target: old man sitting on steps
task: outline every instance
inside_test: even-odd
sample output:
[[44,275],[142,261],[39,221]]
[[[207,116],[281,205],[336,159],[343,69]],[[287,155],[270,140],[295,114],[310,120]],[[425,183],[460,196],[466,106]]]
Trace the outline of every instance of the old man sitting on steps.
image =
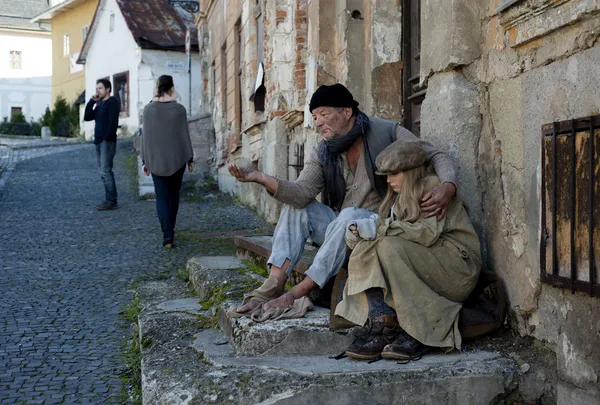
[[[268,319],[268,315],[278,313],[278,309],[291,307],[296,299],[307,296],[312,289],[318,286],[323,287],[330,278],[335,276],[345,260],[347,249],[344,237],[346,227],[349,221],[370,217],[377,211],[387,190],[386,178],[376,174],[375,159],[382,150],[395,141],[416,142],[427,152],[427,164],[432,165],[442,183],[424,196],[421,205],[423,215],[444,217],[449,202],[456,192],[456,168],[452,160],[444,153],[429,143],[421,140],[396,122],[368,116],[358,109],[358,103],[346,87],[340,83],[329,86],[321,85],[312,96],[309,107],[318,131],[323,139],[311,153],[297,180],[293,182],[276,178],[247,167],[229,166],[229,173],[241,182],[252,182],[260,184],[276,199],[284,203],[273,237],[272,253],[267,262],[270,269],[270,276],[260,288],[247,294],[242,305],[236,309],[236,313],[249,315],[256,311],[262,311],[262,319]],[[284,286],[290,273],[300,259],[308,237],[320,247],[310,268],[306,271],[304,280],[285,293]],[[321,193],[323,204],[314,199]]]

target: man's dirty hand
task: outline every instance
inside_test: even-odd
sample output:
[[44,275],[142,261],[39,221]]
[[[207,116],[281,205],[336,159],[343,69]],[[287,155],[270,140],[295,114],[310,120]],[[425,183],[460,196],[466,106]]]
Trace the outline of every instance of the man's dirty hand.
[[449,182],[446,182],[435,187],[422,198],[421,203],[421,208],[423,215],[427,218],[435,216],[440,220],[445,217],[447,208],[450,201],[457,191],[455,185]]
[[234,164],[229,164],[228,169],[229,173],[239,181],[242,182],[258,182],[261,173],[257,171],[250,167],[240,167]]

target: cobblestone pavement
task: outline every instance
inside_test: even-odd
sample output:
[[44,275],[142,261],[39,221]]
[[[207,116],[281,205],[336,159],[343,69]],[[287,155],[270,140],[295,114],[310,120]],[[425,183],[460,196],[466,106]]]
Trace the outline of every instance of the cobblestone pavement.
[[11,175],[0,198],[0,404],[84,404],[89,403],[108,404],[121,402],[122,385],[118,372],[122,369],[121,344],[128,333],[119,315],[120,309],[131,301],[131,281],[159,273],[175,274],[193,254],[233,254],[234,248],[230,238],[199,238],[193,236],[205,232],[228,232],[240,229],[261,230],[265,225],[251,213],[224,196],[182,204],[178,221],[175,249],[163,249],[154,202],[138,200],[134,195],[130,165],[131,142],[120,142],[115,167],[120,208],[116,211],[98,212],[93,207],[102,200],[104,192],[95,163],[94,145],[67,146],[65,150],[48,148],[37,157],[20,161]]
[[[2,138],[0,136],[0,178],[2,178],[3,174],[18,162],[29,159],[64,151],[73,147],[62,141],[17,140]],[[0,194],[2,188],[0,184]]]

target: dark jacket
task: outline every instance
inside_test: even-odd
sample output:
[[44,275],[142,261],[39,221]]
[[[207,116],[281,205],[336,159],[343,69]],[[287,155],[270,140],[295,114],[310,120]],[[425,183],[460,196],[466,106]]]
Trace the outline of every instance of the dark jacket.
[[115,97],[111,96],[107,100],[102,101],[97,104],[91,98],[85,107],[84,121],[95,121],[94,138],[94,143],[99,144],[103,141],[116,142],[117,138],[117,132],[120,110],[120,103]]

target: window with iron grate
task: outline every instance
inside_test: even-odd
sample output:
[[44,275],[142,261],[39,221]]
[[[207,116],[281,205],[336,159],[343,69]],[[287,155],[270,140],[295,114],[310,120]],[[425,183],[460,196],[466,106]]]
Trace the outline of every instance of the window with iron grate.
[[594,296],[600,296],[600,286],[597,271],[600,265],[600,115],[549,124],[542,126],[542,226],[540,254],[541,280],[560,288],[568,288],[573,292],[577,291],[586,292]]

